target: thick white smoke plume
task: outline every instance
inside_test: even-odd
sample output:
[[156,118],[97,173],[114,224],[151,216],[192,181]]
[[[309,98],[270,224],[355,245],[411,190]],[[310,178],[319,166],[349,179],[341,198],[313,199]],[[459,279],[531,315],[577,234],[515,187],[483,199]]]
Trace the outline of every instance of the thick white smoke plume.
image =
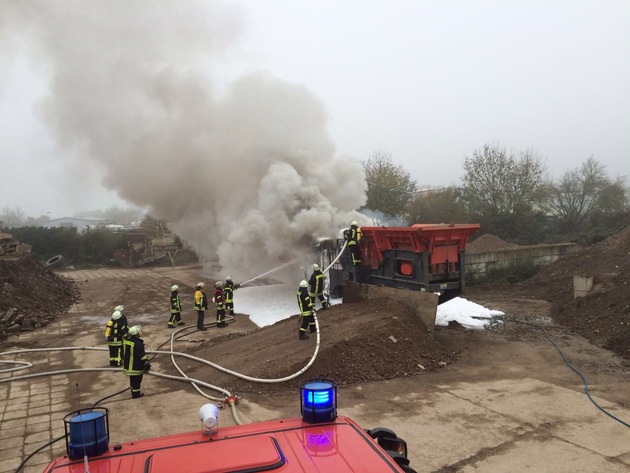
[[288,83],[264,73],[253,73],[224,86],[213,81],[221,60],[228,55],[242,28],[240,11],[231,4],[214,1],[101,0],[61,1],[4,0],[0,5],[0,40],[9,53],[29,54],[49,76],[50,94],[43,105],[44,114],[63,148],[84,166],[86,162],[103,169],[103,183],[128,201],[171,223],[176,233],[189,242],[205,260],[217,259],[233,276],[246,276],[296,257],[311,247],[314,237],[334,237],[354,219],[370,223],[354,210],[364,204],[366,185],[360,164],[352,157],[338,157],[326,129],[326,113],[318,99],[302,86]]

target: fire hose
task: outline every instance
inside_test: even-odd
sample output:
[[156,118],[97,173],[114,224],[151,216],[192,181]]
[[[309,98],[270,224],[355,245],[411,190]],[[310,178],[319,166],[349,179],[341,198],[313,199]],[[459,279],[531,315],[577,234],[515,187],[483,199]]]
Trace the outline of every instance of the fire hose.
[[[225,401],[232,409],[233,414],[236,424],[242,424],[237,413],[235,404],[238,400],[237,396],[233,395],[227,390],[200,380],[188,377],[181,369],[175,360],[176,355],[205,364],[225,373],[247,381],[268,384],[285,382],[300,376],[312,366],[319,352],[321,340],[318,319],[314,313],[316,329],[316,343],[313,355],[302,369],[288,376],[280,378],[259,378],[250,376],[228,369],[210,361],[182,352],[174,351],[174,344],[177,334],[188,328],[182,328],[171,334],[170,341],[171,351],[157,350],[147,350],[147,354],[164,354],[169,355],[175,368],[183,376],[175,376],[151,371],[146,373],[160,378],[188,382],[203,396],[209,399],[217,401]],[[108,368],[78,368],[41,372],[20,376],[16,376],[0,379],[0,384],[7,382],[23,380],[39,377],[81,372],[97,372],[120,371],[119,368],[112,367]],[[68,346],[70,347],[43,348],[15,350],[0,353],[0,357],[30,353],[83,350],[94,351],[109,351],[108,347]],[[9,364],[17,366],[0,370],[0,374],[11,372],[32,367],[33,363],[16,360],[0,360],[0,364]],[[204,387],[222,393],[226,398],[217,398],[204,393],[198,386]],[[336,263],[347,246],[345,241],[338,255],[323,272],[326,273]],[[277,270],[291,263],[291,261],[249,280],[242,283],[245,284]],[[228,315],[228,320],[234,318]]]

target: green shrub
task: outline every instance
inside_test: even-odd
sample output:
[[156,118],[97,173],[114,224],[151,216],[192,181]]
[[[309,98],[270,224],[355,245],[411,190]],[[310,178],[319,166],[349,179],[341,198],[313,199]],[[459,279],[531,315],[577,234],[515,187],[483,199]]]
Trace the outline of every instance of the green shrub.
[[62,255],[66,263],[77,266],[94,265],[105,265],[110,263],[115,249],[123,248],[123,241],[122,234],[116,234],[106,229],[99,229],[78,233],[75,227],[66,228],[60,227],[48,228],[32,226],[28,227],[11,228],[11,233],[16,240],[32,246],[31,252],[41,261],[46,261],[55,255]]

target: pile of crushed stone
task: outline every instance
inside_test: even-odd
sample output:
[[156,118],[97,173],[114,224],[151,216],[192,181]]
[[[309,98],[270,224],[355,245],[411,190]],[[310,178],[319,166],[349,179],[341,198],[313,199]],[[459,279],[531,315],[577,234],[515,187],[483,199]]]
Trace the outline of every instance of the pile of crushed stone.
[[514,248],[520,246],[516,244],[508,242],[495,235],[486,233],[486,234],[481,235],[467,244],[466,249],[466,253],[474,254],[500,250],[508,248]]

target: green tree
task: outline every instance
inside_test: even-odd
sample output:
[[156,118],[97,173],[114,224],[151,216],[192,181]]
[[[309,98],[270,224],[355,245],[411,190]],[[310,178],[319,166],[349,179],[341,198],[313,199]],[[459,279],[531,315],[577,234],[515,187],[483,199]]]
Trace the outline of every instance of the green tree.
[[545,202],[545,209],[558,220],[561,230],[567,232],[583,231],[594,218],[601,220],[603,216],[623,212],[627,207],[627,198],[625,178],[619,177],[613,181],[608,177],[604,165],[591,156],[578,167],[565,173],[557,182],[547,182],[547,198]]
[[380,212],[398,218],[403,218],[407,213],[408,207],[415,195],[416,189],[416,184],[409,173],[400,165],[396,165],[392,160],[391,155],[382,151],[377,151],[372,154],[368,160],[362,162],[363,167],[368,187],[366,208]]
[[83,259],[86,263],[95,264],[107,264],[113,257],[115,249],[123,248],[123,235],[114,233],[106,229],[96,229],[83,233],[80,239],[82,247]]
[[14,238],[19,241],[28,244],[32,246],[32,253],[41,260],[46,260],[56,255],[60,254],[64,257],[66,261],[80,261],[83,257],[83,246],[81,240],[81,236],[75,227],[62,227],[46,228],[39,226],[25,226],[11,230],[11,232]]
[[139,230],[145,233],[151,237],[157,237],[166,234],[170,233],[170,229],[168,223],[163,220],[158,220],[147,214],[142,221]]

